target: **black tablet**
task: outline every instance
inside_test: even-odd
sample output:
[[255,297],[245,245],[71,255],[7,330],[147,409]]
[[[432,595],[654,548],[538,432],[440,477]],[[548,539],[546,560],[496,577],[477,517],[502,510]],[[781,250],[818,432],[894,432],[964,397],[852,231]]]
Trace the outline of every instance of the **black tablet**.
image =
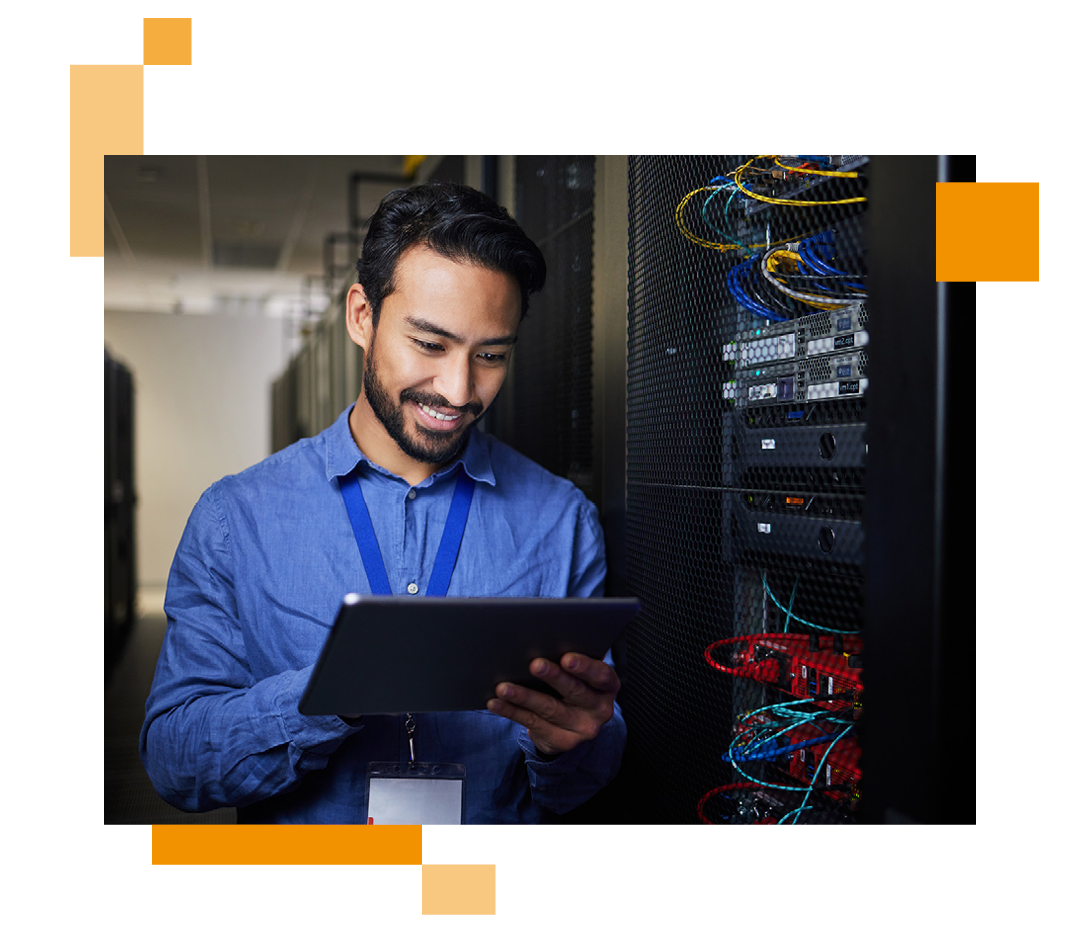
[[601,659],[640,606],[638,599],[588,599],[400,597],[352,596],[346,597],[298,706],[301,714],[347,716],[484,709],[498,682],[510,681],[543,691],[547,687],[528,672],[529,663],[538,656],[556,661],[569,650]]

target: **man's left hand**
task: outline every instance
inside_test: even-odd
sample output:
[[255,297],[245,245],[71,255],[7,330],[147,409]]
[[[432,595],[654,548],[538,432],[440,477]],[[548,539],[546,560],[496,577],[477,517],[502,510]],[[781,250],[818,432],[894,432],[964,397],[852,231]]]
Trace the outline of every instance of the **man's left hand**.
[[621,684],[615,670],[606,663],[577,653],[570,652],[563,655],[559,664],[538,657],[530,665],[530,672],[562,695],[561,699],[516,684],[500,683],[496,689],[497,698],[489,701],[487,707],[491,712],[522,724],[526,729],[537,750],[546,754],[558,754],[597,737],[603,725],[613,717],[615,699]]

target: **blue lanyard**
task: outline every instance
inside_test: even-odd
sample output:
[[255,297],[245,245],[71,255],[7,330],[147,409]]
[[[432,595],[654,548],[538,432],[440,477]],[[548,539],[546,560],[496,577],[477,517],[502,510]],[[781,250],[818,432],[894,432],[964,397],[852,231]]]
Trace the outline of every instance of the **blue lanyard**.
[[[366,503],[355,472],[339,479],[339,485],[373,595],[388,596],[393,595]],[[427,596],[446,596],[456,561],[471,505],[475,481],[461,468],[426,593]]]

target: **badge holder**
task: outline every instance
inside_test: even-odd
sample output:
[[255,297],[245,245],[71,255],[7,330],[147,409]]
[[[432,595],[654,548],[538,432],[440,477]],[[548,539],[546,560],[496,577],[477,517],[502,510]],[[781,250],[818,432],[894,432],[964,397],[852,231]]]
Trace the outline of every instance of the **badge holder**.
[[465,796],[465,766],[458,764],[406,763],[398,762],[370,762],[368,766],[368,824],[459,824],[463,823]]

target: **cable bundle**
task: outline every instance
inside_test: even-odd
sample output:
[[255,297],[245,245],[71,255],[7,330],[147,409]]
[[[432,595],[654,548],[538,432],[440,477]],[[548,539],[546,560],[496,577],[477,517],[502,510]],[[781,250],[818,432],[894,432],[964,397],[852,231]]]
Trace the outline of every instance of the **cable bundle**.
[[[747,244],[740,240],[730,214],[734,200],[753,200],[774,205],[804,207],[852,204],[866,202],[867,197],[861,196],[830,200],[819,200],[770,197],[762,191],[791,174],[841,178],[858,178],[857,172],[827,170],[810,165],[828,161],[828,156],[810,156],[798,165],[785,164],[776,156],[756,156],[727,174],[712,178],[707,185],[695,189],[686,194],[675,209],[675,224],[681,234],[696,245],[720,251],[762,249],[778,242],[753,243]],[[706,239],[690,231],[683,213],[692,198],[707,191],[709,195],[702,206],[701,217],[704,224],[719,236],[719,240]],[[720,195],[724,201],[722,215],[714,216],[723,226],[717,225],[709,216],[710,204]],[[759,165],[761,161],[771,161],[773,166]]]
[[862,196],[830,200],[818,200],[769,197],[752,189],[751,185],[743,183],[747,174],[756,175],[766,175],[772,179],[777,179],[777,171],[757,165],[758,161],[771,161],[781,172],[781,177],[786,173],[795,173],[827,177],[850,178],[859,177],[856,171],[833,171],[814,168],[807,165],[788,165],[781,163],[779,156],[757,156],[737,168],[729,175],[740,192],[753,199],[770,204],[797,207],[809,207],[831,205],[841,205],[865,202],[867,198]]
[[[795,700],[762,707],[745,714],[738,719],[741,725],[723,758],[743,779],[771,790],[803,794],[801,804],[788,812],[776,822],[797,824],[802,813],[810,808],[809,801],[830,754],[840,742],[852,735],[855,727],[850,717],[814,706],[812,700]],[[751,776],[740,765],[752,761],[775,761],[787,757],[796,751],[821,743],[829,744],[818,762],[808,786],[793,786],[781,783],[770,783]]]
[[[860,275],[851,274],[829,264],[818,255],[818,250],[825,250],[832,259],[834,235],[833,230],[826,230],[796,243],[773,246],[760,260],[760,272],[766,281],[786,296],[819,310],[834,310],[857,307],[865,298],[866,288]],[[813,290],[797,289],[799,285],[808,286]]]
[[[677,206],[675,212],[675,224],[679,232],[690,241],[705,248],[721,251],[729,251],[758,249],[768,247],[768,243],[743,243],[737,236],[735,226],[730,214],[732,204],[735,199],[744,199],[734,181],[723,176],[716,176],[706,185],[695,189],[686,194]],[[701,217],[703,224],[720,237],[721,241],[705,239],[691,231],[687,224],[684,212],[691,199],[702,193],[709,194],[702,206]],[[721,193],[727,193],[722,214],[716,215],[715,208],[711,219],[709,211],[714,199]],[[723,228],[717,225],[716,221],[723,223]]]
[[[756,798],[793,796],[799,804],[794,805],[775,797],[768,804],[773,808],[763,813],[759,810],[754,812],[755,820],[762,823],[797,824],[804,813],[813,809],[810,799],[819,788],[818,781],[830,755],[841,743],[853,743],[855,726],[849,715],[837,713],[814,706],[811,700],[794,700],[761,707],[738,717],[738,730],[722,760],[730,764],[742,781],[710,790],[698,801],[697,814],[704,823],[713,824],[703,811],[708,800],[720,794],[743,791]],[[808,785],[768,782],[749,774],[741,765],[751,762],[783,761],[796,752],[818,744],[828,744],[815,766]],[[789,805],[782,815],[774,807]]]
[[[806,156],[800,164],[786,164],[777,156],[756,156],[727,174],[714,177],[705,185],[686,193],[675,209],[675,225],[681,235],[699,246],[723,252],[741,252],[751,257],[728,270],[726,281],[732,297],[740,307],[771,322],[781,322],[806,314],[808,310],[834,310],[856,306],[867,294],[861,275],[834,266],[833,230],[826,229],[799,242],[796,235],[772,241],[766,225],[765,242],[745,241],[748,232],[742,230],[734,215],[742,216],[744,226],[749,201],[792,207],[828,206],[866,202],[863,196],[826,200],[768,196],[764,191],[773,191],[793,174],[833,178],[857,178],[857,172],[827,170],[816,165],[829,163],[829,156]],[[708,238],[692,230],[685,214],[691,199],[702,194],[707,194],[700,211],[700,225],[714,235]],[[763,250],[764,256],[752,255]]]
[[827,263],[818,252],[823,252],[832,260],[834,232],[827,229],[808,238],[772,246],[760,257],[754,257],[735,266],[726,274],[729,291],[738,305],[756,315],[778,323],[805,314],[807,310],[832,311],[858,307],[866,297],[866,288],[861,275],[850,273]]

